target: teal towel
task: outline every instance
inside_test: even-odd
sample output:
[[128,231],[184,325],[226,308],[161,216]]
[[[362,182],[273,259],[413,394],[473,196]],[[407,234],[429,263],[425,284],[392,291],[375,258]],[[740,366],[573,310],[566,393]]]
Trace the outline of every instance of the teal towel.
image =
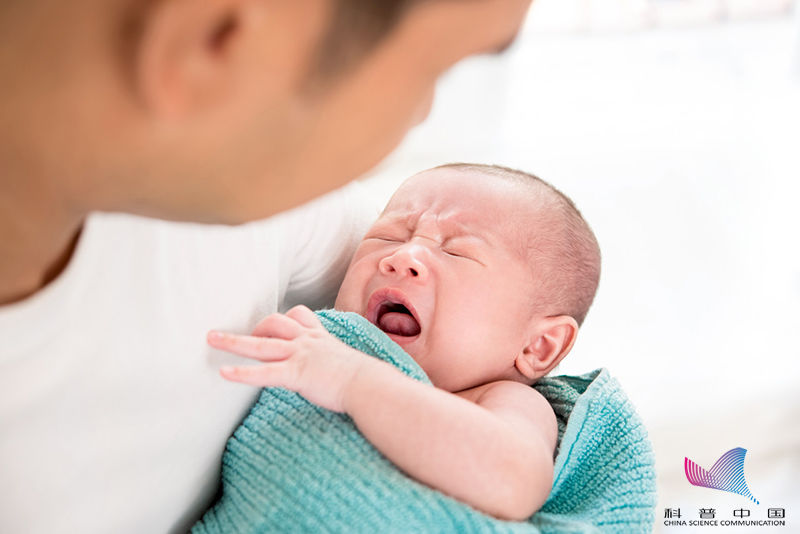
[[[219,499],[193,528],[193,534],[222,533],[303,532],[390,533],[399,532],[483,533],[650,532],[656,500],[653,454],[645,429],[627,397],[605,369],[577,377],[544,377],[535,386],[551,403],[559,421],[559,441],[552,492],[542,509],[527,522],[500,521],[411,479],[397,469],[361,435],[349,417],[317,407],[295,393],[281,388],[264,389],[255,405],[228,442],[222,464],[222,487]],[[371,323],[356,314],[326,310],[317,313],[327,330],[353,347],[390,363],[414,379],[430,383],[414,360]]]

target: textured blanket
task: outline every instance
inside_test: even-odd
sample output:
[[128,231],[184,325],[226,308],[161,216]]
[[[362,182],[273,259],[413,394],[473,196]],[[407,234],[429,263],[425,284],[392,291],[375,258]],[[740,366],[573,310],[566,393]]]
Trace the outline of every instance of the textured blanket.
[[[405,476],[362,436],[348,416],[331,412],[311,404],[297,394],[280,388],[266,389],[227,444],[223,459],[221,496],[193,528],[193,533],[330,532],[362,533],[421,532],[485,533],[522,532],[526,533],[619,532],[651,532],[656,501],[653,452],[644,427],[616,381],[603,369],[576,377],[545,377],[534,386],[550,401],[559,421],[559,439],[552,492],[542,509],[525,523],[497,520]],[[354,348],[389,362],[414,379],[430,382],[414,360],[372,324],[356,314],[325,310],[317,313],[328,330]]]

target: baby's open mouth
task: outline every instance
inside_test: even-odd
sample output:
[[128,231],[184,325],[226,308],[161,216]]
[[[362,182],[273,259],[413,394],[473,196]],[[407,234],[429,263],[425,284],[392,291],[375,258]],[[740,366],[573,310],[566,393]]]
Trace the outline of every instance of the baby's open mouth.
[[378,306],[377,312],[376,325],[383,331],[388,334],[406,337],[410,337],[418,335],[421,331],[421,327],[408,308],[403,304],[392,302],[384,302]]

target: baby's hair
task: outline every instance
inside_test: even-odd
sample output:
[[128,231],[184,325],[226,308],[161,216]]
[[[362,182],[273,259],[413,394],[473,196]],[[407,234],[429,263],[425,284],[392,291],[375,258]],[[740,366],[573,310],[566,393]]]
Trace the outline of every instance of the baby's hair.
[[532,204],[548,231],[531,236],[526,246],[529,257],[540,281],[535,306],[549,315],[570,315],[581,325],[594,299],[599,281],[601,261],[599,245],[593,232],[571,199],[547,182],[530,173],[498,165],[463,163],[451,163],[437,167],[496,176],[530,188],[537,193],[532,199]]

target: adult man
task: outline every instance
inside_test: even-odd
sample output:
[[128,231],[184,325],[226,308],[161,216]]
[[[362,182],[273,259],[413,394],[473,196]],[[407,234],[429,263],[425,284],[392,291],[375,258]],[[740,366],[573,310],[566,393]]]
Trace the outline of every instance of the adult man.
[[[426,112],[436,77],[464,56],[498,50],[513,40],[529,0],[394,1],[348,0],[77,0],[5,1],[0,8],[0,77],[4,86],[0,121],[0,340],[0,475],[12,492],[0,505],[0,531],[155,532],[185,528],[212,498],[224,441],[255,394],[223,384],[214,373],[218,363],[203,345],[204,332],[211,327],[245,330],[267,313],[335,288],[365,221],[348,191],[261,223],[230,228],[169,224],[143,217],[233,225],[266,217],[339,186],[376,164]],[[89,214],[122,211],[136,216]]]

